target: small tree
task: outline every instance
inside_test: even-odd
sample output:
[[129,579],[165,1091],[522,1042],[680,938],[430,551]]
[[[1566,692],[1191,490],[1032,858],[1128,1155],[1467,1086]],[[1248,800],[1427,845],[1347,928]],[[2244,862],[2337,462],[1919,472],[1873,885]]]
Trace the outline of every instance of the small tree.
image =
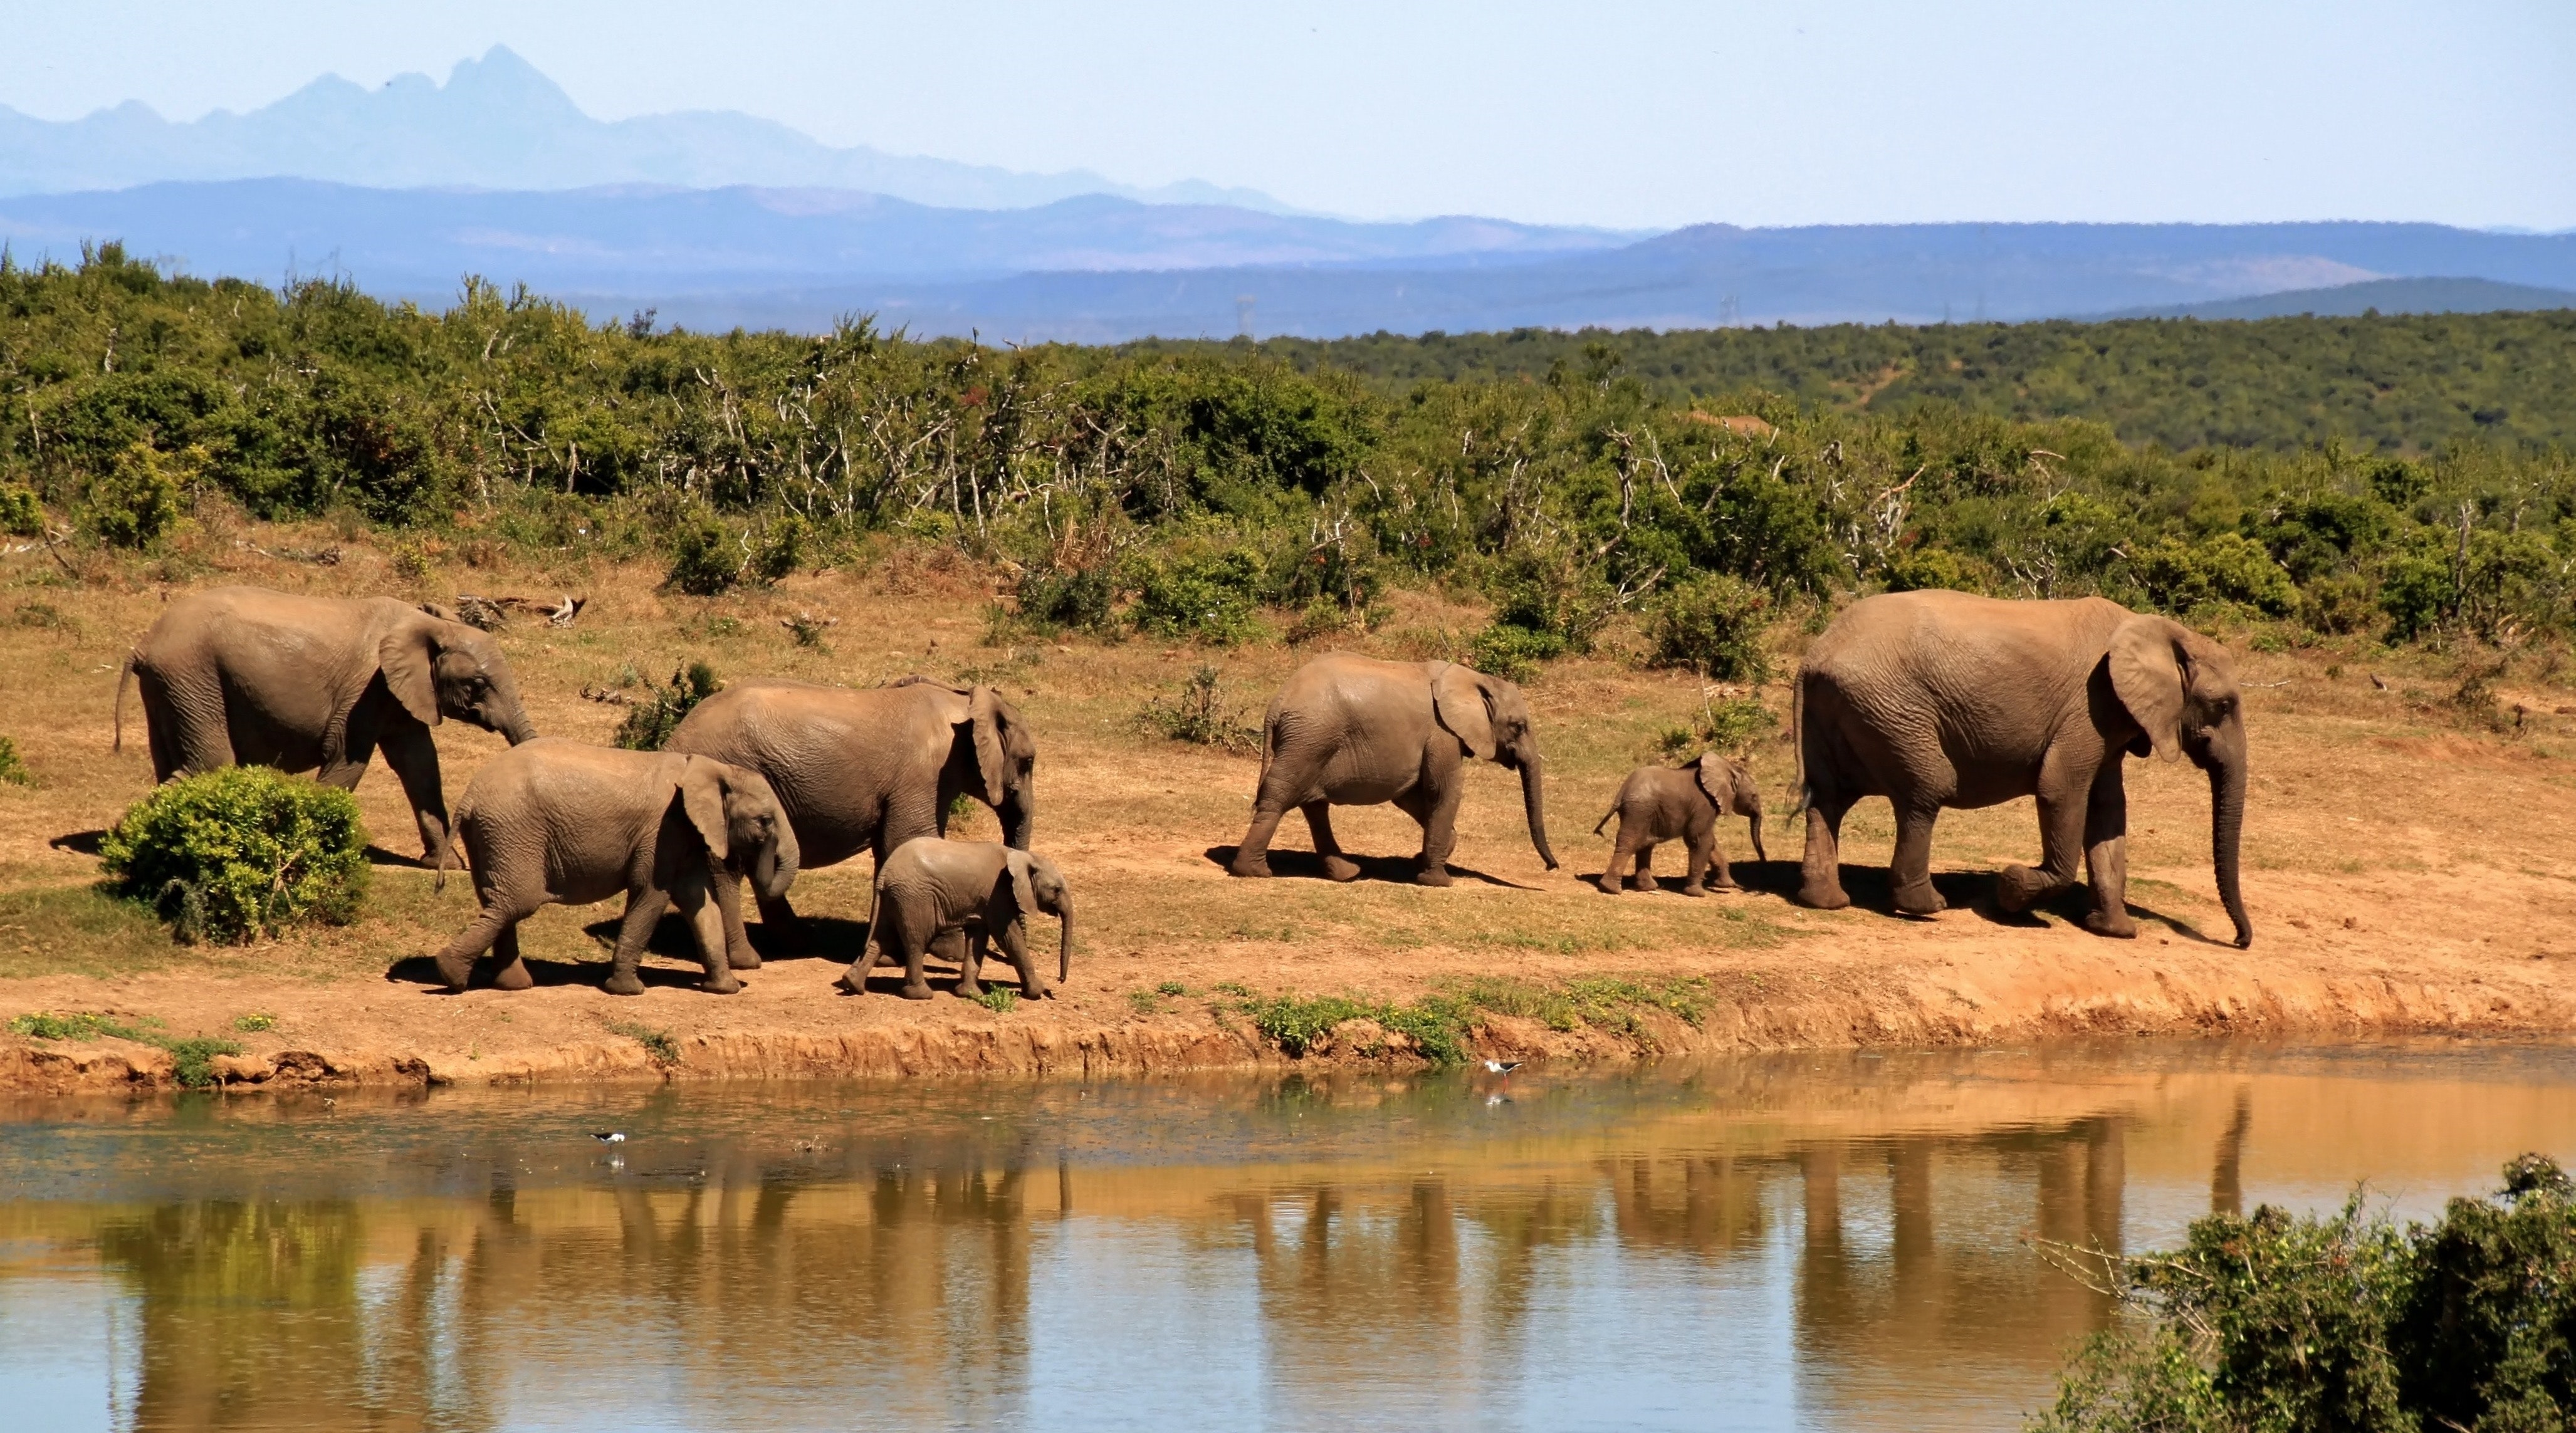
[[647,697],[633,704],[611,740],[615,746],[632,750],[660,750],[689,710],[722,688],[722,683],[709,663],[698,661],[674,672],[667,687],[649,688]]
[[1774,612],[1770,595],[1762,589],[1727,574],[1701,574],[1673,587],[1651,608],[1648,626],[1657,665],[1684,667],[1716,680],[1758,683],[1770,676],[1770,661],[1762,640]]
[[[186,460],[161,453],[147,441],[137,440],[118,453],[106,472],[93,478],[89,493],[89,523],[100,540],[110,546],[136,550],[148,549],[178,523],[183,488],[196,469]],[[202,450],[190,449],[192,456],[203,458]]]

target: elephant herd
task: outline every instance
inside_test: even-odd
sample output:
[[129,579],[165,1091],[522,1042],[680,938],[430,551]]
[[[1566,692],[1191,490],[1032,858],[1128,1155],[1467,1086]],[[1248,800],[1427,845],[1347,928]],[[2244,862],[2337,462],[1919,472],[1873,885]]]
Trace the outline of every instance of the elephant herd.
[[[876,869],[866,943],[840,984],[855,995],[880,961],[902,965],[904,997],[929,998],[922,963],[932,949],[957,965],[959,993],[974,996],[987,947],[998,944],[1031,998],[1054,993],[1028,949],[1026,922],[1041,913],[1061,921],[1056,983],[1069,977],[1073,904],[1061,869],[1032,852],[1036,742],[1026,719],[993,686],[955,687],[919,677],[864,691],[769,678],[736,683],[698,703],[657,753],[537,737],[498,645],[442,608],[224,587],[177,597],[132,651],[118,682],[117,742],[127,679],[139,687],[157,779],[249,761],[352,788],[380,749],[413,808],[427,862],[443,874],[463,856],[479,913],[435,960],[448,986],[463,990],[486,958],[499,989],[529,986],[516,927],[543,905],[628,897],[607,991],[640,994],[640,955],[664,912],[676,908],[695,932],[707,992],[730,993],[761,960],[746,935],[739,892],[746,881],[773,940],[791,949],[811,942],[787,895],[797,872],[871,852]],[[1896,910],[1925,915],[1944,905],[1928,878],[1931,829],[1939,811],[2036,797],[2043,864],[2000,874],[1997,903],[2015,912],[2073,885],[2082,859],[2097,934],[2133,936],[2125,887],[2124,756],[2188,757],[2209,776],[2216,883],[2241,947],[2253,938],[2237,881],[2247,762],[2240,693],[2225,649],[2186,627],[2099,599],[2014,602],[1940,591],[1868,597],[1846,609],[1811,646],[1792,695],[1806,841],[1798,901],[1826,910],[1850,904],[1839,877],[1839,823],[1859,798],[1888,797],[1899,829],[1891,873]],[[1333,652],[1298,667],[1269,704],[1251,822],[1228,867],[1235,876],[1268,876],[1267,849],[1287,811],[1302,813],[1326,876],[1348,882],[1360,869],[1333,837],[1332,806],[1394,804],[1424,829],[1415,879],[1445,887],[1469,759],[1492,761],[1518,774],[1531,843],[1551,871],[1542,759],[1529,706],[1515,684],[1449,662],[1395,662]],[[1596,830],[1621,823],[1599,887],[1651,889],[1655,845],[1680,839],[1688,850],[1685,894],[1735,887],[1714,833],[1720,815],[1747,817],[1755,858],[1764,860],[1761,793],[1745,768],[1711,753],[1682,766],[1632,771]],[[449,817],[429,729],[449,716],[506,737],[511,748],[484,765]],[[948,814],[967,796],[996,811],[1002,843],[947,841]]]

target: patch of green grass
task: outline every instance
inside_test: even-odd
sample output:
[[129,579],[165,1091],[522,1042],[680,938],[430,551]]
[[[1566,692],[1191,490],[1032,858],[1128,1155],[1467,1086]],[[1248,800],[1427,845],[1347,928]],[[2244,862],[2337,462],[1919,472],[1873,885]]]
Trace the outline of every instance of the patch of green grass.
[[1487,1013],[1536,1019],[1561,1032],[1592,1026],[1652,1045],[1652,1033],[1639,1017],[1640,1009],[1660,1010],[1697,1028],[1705,1019],[1714,994],[1704,976],[1657,981],[1612,977],[1582,977],[1552,988],[1503,977],[1476,977],[1448,983],[1414,1002],[1404,1004],[1353,996],[1280,996],[1240,1001],[1240,1007],[1263,1036],[1293,1058],[1300,1058],[1345,1020],[1367,1019],[1409,1038],[1426,1059],[1440,1066],[1465,1062],[1465,1040]]
[[235,1030],[247,1033],[256,1033],[271,1030],[278,1024],[276,1015],[264,1012],[253,1012],[237,1016],[233,1022]]
[[1186,984],[1177,980],[1166,980],[1154,987],[1159,995],[1174,997],[1183,997],[1189,993]]
[[983,1006],[998,1015],[1007,1015],[1012,1011],[1017,1001],[1017,992],[1010,987],[997,985],[984,987],[974,998],[975,1003]]
[[[62,974],[108,977],[152,970],[172,963],[181,953],[147,905],[121,900],[96,884],[0,891],[0,979]],[[190,957],[199,964],[207,962],[206,952]]]
[[1136,1014],[1149,1016],[1160,1013],[1160,996],[1153,990],[1137,989],[1126,992],[1125,998]]
[[12,1018],[6,1027],[11,1034],[37,1039],[86,1041],[104,1037],[122,1039],[163,1049],[173,1056],[176,1082],[187,1088],[207,1088],[219,1083],[211,1062],[216,1055],[240,1055],[244,1048],[234,1041],[212,1037],[173,1037],[164,1032],[161,1020],[141,1016],[130,1022],[111,1015],[95,1012],[29,1012]]
[[1243,998],[1250,998],[1254,993],[1249,987],[1234,981],[1217,982],[1213,988],[1217,993]]
[[610,1020],[604,1023],[609,1032],[635,1040],[655,1063],[665,1068],[673,1067],[681,1063],[681,1055],[674,1039],[667,1030],[657,1030],[629,1020]]

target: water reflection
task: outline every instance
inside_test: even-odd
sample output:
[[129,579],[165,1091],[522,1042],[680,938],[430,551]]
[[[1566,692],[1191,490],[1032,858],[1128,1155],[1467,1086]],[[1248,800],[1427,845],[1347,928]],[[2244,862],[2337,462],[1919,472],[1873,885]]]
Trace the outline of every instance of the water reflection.
[[[2505,1157],[2576,1137],[2576,1061],[2559,1051],[2426,1048],[2300,1054],[2199,1047],[2066,1053],[1746,1061],[1630,1077],[1517,1081],[1508,1104],[1471,1079],[664,1090],[555,1097],[442,1095],[417,1104],[24,1105],[0,1112],[0,1396],[56,1425],[154,1429],[961,1426],[1997,1426],[2043,1395],[2062,1352],[2112,1310],[2034,1258],[2025,1236],[2116,1249],[2169,1241],[2197,1213],[2266,1198],[2331,1203],[2362,1176],[2413,1209],[2489,1184]],[[613,1124],[634,1137],[611,1159],[581,1133]]]

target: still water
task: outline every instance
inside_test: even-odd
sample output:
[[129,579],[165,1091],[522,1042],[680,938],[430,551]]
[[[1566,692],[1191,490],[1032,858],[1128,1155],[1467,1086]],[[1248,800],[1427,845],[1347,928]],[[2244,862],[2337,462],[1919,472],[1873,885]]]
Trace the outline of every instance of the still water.
[[2337,1205],[2357,1183],[2403,1216],[2487,1188],[2517,1152],[2576,1153],[2576,1048],[2440,1044],[2313,1049],[2197,1044],[1755,1058],[1619,1073],[1081,1083],[804,1084],[0,1104],[0,1424],[14,1429],[1633,1428],[2009,1428],[2046,1395],[2063,1354],[2111,1311],[2032,1252],[2030,1237],[2135,1249],[2168,1243],[2210,1208]]

